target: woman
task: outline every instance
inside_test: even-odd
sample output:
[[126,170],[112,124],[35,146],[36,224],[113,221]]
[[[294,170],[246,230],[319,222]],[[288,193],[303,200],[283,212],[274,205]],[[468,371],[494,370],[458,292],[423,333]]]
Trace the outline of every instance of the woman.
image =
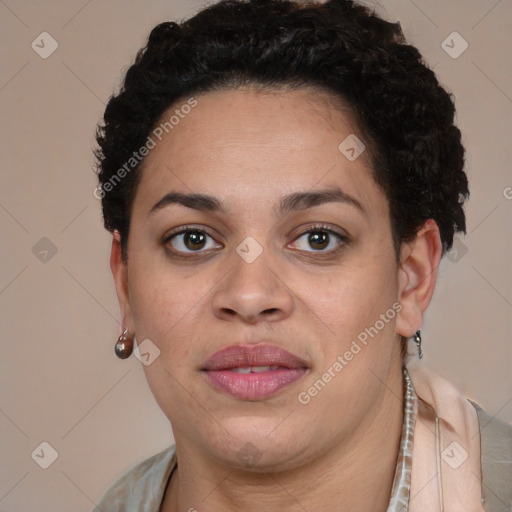
[[156,400],[171,422],[176,445],[137,465],[108,490],[97,507],[104,511],[250,511],[254,510],[505,511],[512,501],[512,427],[498,421],[458,393],[449,383],[418,365],[406,367],[408,339],[415,340],[421,358],[421,323],[434,291],[439,261],[452,244],[454,232],[465,232],[464,201],[469,194],[459,130],[454,125],[454,104],[416,49],[406,43],[398,23],[388,23],[350,0],[334,0],[321,4],[268,0],[228,0],[212,5],[182,24],[164,23],[156,27],[126,75],[121,92],[110,99],[98,135],[99,189],[106,228],[113,233],[111,263],[124,326],[115,351],[123,359],[135,349]]

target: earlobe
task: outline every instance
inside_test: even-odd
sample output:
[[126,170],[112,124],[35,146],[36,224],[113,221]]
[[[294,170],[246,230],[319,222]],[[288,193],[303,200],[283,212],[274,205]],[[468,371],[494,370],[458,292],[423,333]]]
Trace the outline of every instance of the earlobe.
[[114,281],[119,304],[123,327],[129,330],[129,332],[134,332],[134,328],[130,303],[128,289],[128,279],[127,264],[122,260],[121,238],[119,233],[116,229],[113,234],[110,261],[110,265]]
[[396,329],[397,333],[405,337],[411,337],[421,326],[424,312],[430,303],[435,287],[437,276],[437,272],[442,252],[442,246],[438,227],[434,220],[428,219],[418,232],[414,241],[403,245],[401,252],[400,266],[398,275],[399,299],[402,309],[397,318]]

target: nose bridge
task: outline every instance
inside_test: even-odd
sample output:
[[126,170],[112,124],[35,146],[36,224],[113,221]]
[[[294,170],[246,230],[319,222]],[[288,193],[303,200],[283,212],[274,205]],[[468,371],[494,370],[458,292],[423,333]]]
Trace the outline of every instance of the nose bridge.
[[212,303],[215,315],[224,318],[237,316],[249,321],[254,321],[263,316],[277,318],[282,318],[290,313],[293,301],[289,290],[280,278],[270,250],[263,247],[253,238],[247,237],[236,249],[231,256],[230,261],[231,268],[214,293]]

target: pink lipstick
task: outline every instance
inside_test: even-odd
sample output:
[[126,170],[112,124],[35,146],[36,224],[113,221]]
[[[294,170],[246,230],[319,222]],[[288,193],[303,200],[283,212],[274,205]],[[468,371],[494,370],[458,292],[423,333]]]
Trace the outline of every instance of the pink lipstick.
[[217,352],[207,361],[202,369],[209,383],[216,389],[227,393],[241,400],[259,400],[269,397],[281,389],[290,385],[302,377],[308,369],[307,363],[289,352],[274,345],[262,342],[255,345],[233,345]]

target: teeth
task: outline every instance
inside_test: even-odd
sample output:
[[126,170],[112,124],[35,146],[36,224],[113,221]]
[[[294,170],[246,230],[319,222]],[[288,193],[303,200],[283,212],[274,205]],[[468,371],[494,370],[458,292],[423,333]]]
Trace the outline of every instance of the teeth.
[[246,367],[242,368],[232,368],[231,371],[238,373],[242,373],[246,374],[251,373],[251,367]]
[[231,371],[238,373],[248,374],[249,373],[256,373],[270,371],[275,370],[279,368],[279,366],[256,366],[252,367],[244,367],[232,368]]
[[256,367],[251,367],[251,372],[256,373],[268,371],[272,370],[270,366],[254,366]]

